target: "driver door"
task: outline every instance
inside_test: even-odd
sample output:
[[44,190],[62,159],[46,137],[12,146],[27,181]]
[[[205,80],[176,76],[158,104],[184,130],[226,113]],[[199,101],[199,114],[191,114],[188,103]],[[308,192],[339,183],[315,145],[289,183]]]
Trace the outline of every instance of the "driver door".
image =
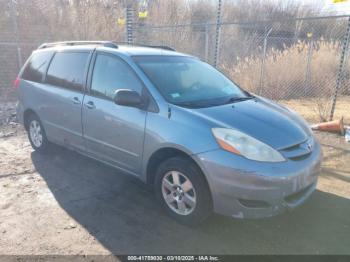
[[147,112],[137,108],[131,107],[121,106],[114,103],[114,98],[115,92],[119,89],[130,89],[142,94],[143,85],[131,67],[123,60],[117,56],[101,52],[97,52],[92,73],[91,80],[90,92],[84,96],[82,115],[83,127],[83,134],[88,152],[93,156],[120,168],[138,175],[141,169],[145,124]]

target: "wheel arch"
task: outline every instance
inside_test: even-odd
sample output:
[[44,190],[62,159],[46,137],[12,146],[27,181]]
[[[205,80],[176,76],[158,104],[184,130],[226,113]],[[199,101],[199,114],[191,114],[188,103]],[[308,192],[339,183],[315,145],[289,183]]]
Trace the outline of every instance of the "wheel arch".
[[146,175],[146,183],[150,185],[154,183],[156,171],[159,164],[168,159],[172,157],[182,157],[187,159],[193,163],[195,164],[195,165],[202,174],[210,192],[211,195],[211,193],[208,179],[200,164],[198,162],[193,156],[183,150],[177,148],[171,147],[164,147],[157,150],[152,154],[147,162]]
[[28,130],[28,123],[29,125],[28,120],[30,115],[37,115],[35,116],[39,117],[33,109],[29,108],[25,110],[23,114],[23,123],[26,130]]

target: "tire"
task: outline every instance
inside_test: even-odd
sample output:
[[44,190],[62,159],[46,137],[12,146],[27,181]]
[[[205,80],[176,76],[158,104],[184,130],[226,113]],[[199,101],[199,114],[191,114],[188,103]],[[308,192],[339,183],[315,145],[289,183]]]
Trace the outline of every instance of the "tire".
[[34,114],[32,114],[28,117],[27,122],[27,132],[30,143],[33,149],[38,152],[41,153],[47,152],[47,151],[49,147],[49,142],[47,139],[45,131],[39,118]]
[[158,200],[169,215],[180,223],[186,225],[193,226],[198,225],[204,221],[212,212],[212,208],[211,195],[206,181],[203,174],[193,162],[183,157],[173,157],[162,162],[159,166],[157,170],[154,184],[156,196]]

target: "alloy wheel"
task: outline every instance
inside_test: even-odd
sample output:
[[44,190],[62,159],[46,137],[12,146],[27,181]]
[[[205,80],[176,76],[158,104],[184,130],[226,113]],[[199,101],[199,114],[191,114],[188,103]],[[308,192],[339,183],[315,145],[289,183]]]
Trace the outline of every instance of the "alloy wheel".
[[163,197],[165,201],[169,208],[175,212],[180,215],[187,215],[191,214],[194,210],[196,206],[197,199],[196,198],[196,193],[192,183],[188,177],[180,172],[176,171],[168,171],[164,176],[162,180],[162,191]]
[[34,146],[38,148],[42,146],[43,140],[43,136],[40,124],[37,120],[32,120],[29,126],[29,129],[30,137],[34,145]]

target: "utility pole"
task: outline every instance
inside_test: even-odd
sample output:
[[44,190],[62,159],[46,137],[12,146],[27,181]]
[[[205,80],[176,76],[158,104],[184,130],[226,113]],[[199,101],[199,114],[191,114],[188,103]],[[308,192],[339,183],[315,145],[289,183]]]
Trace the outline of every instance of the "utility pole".
[[133,44],[133,28],[134,18],[132,5],[128,4],[126,7],[126,41],[129,45]]
[[134,16],[134,11],[132,1],[128,0],[124,0],[125,12],[126,21],[125,32],[125,38],[126,43],[130,45],[133,44],[133,34]]

